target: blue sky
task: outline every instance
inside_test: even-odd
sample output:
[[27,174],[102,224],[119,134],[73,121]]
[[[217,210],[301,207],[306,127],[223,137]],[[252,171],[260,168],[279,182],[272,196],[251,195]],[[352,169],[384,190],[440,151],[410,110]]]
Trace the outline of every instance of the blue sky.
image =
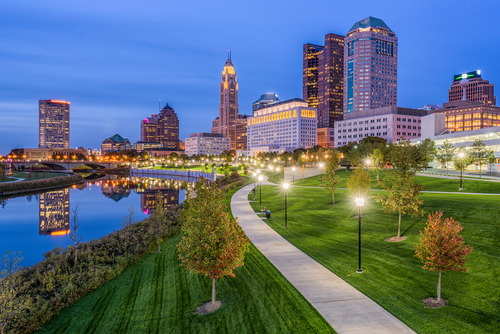
[[322,44],[326,33],[345,34],[355,21],[371,16],[383,19],[399,38],[398,106],[419,107],[425,104],[441,104],[447,101],[447,93],[454,74],[480,69],[484,78],[500,86],[500,31],[497,26],[500,3],[495,1],[472,2],[468,1],[314,1],[113,1],[30,1],[3,1],[0,11],[0,154],[5,154],[15,147],[38,147],[38,99],[63,99],[71,102],[71,147],[99,148],[103,139],[118,133],[134,142],[139,140],[140,119],[158,111],[158,100],[169,103],[176,111],[180,119],[180,136],[182,140],[194,132],[210,131],[211,122],[218,114],[218,99],[220,75],[230,48],[238,77],[240,113],[251,114],[251,105],[262,93],[276,92],[282,100],[302,96],[302,45],[306,43]]

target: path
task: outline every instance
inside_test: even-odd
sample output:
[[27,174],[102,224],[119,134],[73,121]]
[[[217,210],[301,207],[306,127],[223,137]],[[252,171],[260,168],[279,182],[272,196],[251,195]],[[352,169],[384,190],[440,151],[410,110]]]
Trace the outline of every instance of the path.
[[[244,187],[234,194],[231,200],[231,209],[234,216],[238,218],[238,222],[253,243],[270,261],[318,311],[339,334],[359,334],[363,333],[378,334],[394,334],[416,333],[407,326],[380,306],[294,246],[276,232],[257,216],[248,201],[248,195],[254,185]],[[275,185],[267,181],[261,182],[265,185]]]

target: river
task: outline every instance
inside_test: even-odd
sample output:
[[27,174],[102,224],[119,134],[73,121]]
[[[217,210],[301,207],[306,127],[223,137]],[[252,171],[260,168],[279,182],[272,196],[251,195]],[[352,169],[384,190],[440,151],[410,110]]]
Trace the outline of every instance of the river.
[[0,199],[0,256],[4,255],[7,250],[22,252],[23,260],[21,266],[29,266],[43,259],[43,254],[57,246],[66,247],[71,243],[69,235],[70,229],[70,218],[75,207],[79,208],[78,218],[82,223],[79,228],[79,232],[83,237],[83,241],[99,238],[121,228],[121,223],[129,208],[134,207],[136,220],[141,220],[154,212],[158,190],[163,196],[165,209],[174,206],[182,202],[185,197],[185,188],[194,186],[192,182],[145,178],[122,178],[115,176],[104,176],[98,179],[87,180],[67,188],[44,192],[35,195],[5,199]]

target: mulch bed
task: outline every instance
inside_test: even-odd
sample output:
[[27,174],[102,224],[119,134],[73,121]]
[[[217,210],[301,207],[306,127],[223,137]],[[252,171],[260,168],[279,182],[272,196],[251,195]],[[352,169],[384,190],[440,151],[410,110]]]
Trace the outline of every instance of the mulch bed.
[[446,305],[447,304],[446,300],[442,299],[439,301],[438,302],[437,298],[428,298],[423,300],[423,303],[426,304],[425,308],[440,308]]
[[216,311],[222,306],[222,302],[218,300],[216,300],[215,303],[210,302],[212,301],[206,303],[199,307],[197,309],[195,312],[201,315],[204,315],[212,313]]

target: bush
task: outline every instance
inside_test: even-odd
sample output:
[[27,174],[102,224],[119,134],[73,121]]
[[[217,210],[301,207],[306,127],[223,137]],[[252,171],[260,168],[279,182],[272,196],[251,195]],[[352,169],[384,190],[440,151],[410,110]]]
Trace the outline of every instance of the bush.
[[[45,259],[12,275],[0,278],[0,286],[7,284],[12,287],[15,292],[15,306],[24,305],[19,307],[14,316],[4,324],[6,333],[28,333],[38,329],[52,317],[84,295],[120,274],[125,268],[134,263],[156,246],[156,228],[154,219],[150,217],[140,222],[128,225],[123,228],[97,240],[82,243],[78,247],[78,265],[74,263],[75,247],[64,248],[58,247],[44,254]],[[161,232],[162,240],[176,233],[179,229],[179,205],[165,212]]]
[[[77,174],[73,174],[71,175],[63,176],[44,179],[39,180],[23,181],[16,182],[10,183],[6,183],[0,184],[0,195],[13,193],[18,192],[30,191],[38,189],[51,188],[55,187],[68,185],[76,183],[83,179],[81,175]],[[31,175],[31,173],[28,174]]]

